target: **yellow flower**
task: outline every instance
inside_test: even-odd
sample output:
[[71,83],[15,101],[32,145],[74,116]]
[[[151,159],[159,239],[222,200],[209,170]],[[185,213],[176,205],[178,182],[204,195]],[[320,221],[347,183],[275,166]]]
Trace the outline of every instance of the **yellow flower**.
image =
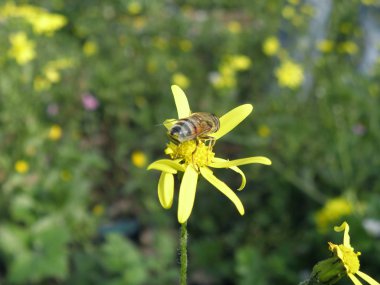
[[31,17],[28,19],[33,28],[33,31],[37,34],[42,34],[50,36],[54,34],[55,31],[60,29],[67,24],[67,19],[62,15],[57,14],[53,14],[46,12],[42,12],[38,15],[34,17]]
[[352,213],[352,206],[350,202],[346,199],[341,197],[339,197],[328,200],[322,209],[318,211],[315,215],[315,219],[318,229],[322,232],[326,232],[331,225],[335,223],[343,217],[348,215]]
[[314,7],[312,5],[306,4],[301,7],[301,12],[306,15],[311,16],[315,15],[314,14]]
[[295,11],[294,7],[288,5],[284,7],[282,11],[282,14],[284,18],[289,20],[289,19],[293,18],[296,14],[296,9]]
[[235,34],[237,34],[241,32],[241,24],[239,22],[235,21],[230,21],[227,25],[227,29],[228,29],[230,33]]
[[190,79],[189,81],[188,77],[181,73],[174,73],[172,77],[172,83],[175,85],[177,85],[184,89],[188,88],[190,84]]
[[47,79],[40,76],[38,76],[34,79],[33,83],[33,87],[36,92],[41,91],[49,89],[51,86],[51,84]]
[[264,54],[269,55],[267,56],[272,56],[278,53],[278,52],[280,48],[280,44],[277,38],[273,36],[269,36],[264,42],[262,47]]
[[[270,165],[271,161],[265,157],[250,157],[231,161],[216,157],[213,151],[213,144],[206,145],[203,140],[189,140],[177,145],[171,142],[167,146],[165,153],[169,155],[171,159],[163,159],[155,161],[148,166],[148,170],[155,169],[162,172],[158,184],[158,198],[163,208],[168,209],[172,207],[174,192],[174,174],[180,172],[184,172],[179,191],[178,210],[177,214],[179,223],[185,223],[188,219],[192,211],[196,192],[197,182],[200,175],[232,201],[241,215],[245,214],[244,208],[240,200],[230,187],[216,177],[210,168],[228,168],[240,174],[242,178],[242,183],[238,190],[242,190],[245,186],[246,180],[244,173],[236,166],[255,163]],[[235,108],[220,118],[220,127],[218,131],[210,135],[215,142],[233,129],[250,114],[253,108],[249,103]],[[177,108],[178,118],[184,118],[191,115],[190,109],[186,95],[180,87],[173,85],[172,90],[175,102]],[[164,122],[165,127],[169,130],[176,120],[169,119]]]
[[141,4],[136,1],[133,1],[129,3],[127,8],[128,12],[132,15],[136,15],[140,13],[142,11],[142,7]]
[[260,137],[265,138],[269,136],[270,136],[271,131],[269,127],[266,125],[260,125],[258,129],[258,134]]
[[60,74],[57,69],[51,66],[46,66],[43,71],[46,79],[51,83],[56,83],[60,81]]
[[19,174],[23,174],[27,172],[28,172],[29,168],[29,164],[24,160],[18,160],[15,164],[14,169],[15,167],[16,172],[21,173]]
[[358,257],[362,254],[359,252],[355,252],[353,248],[350,243],[349,229],[349,225],[344,221],[341,226],[334,227],[335,232],[339,232],[344,231],[343,244],[337,245],[329,242],[329,250],[333,252],[335,256],[339,258],[345,269],[345,272],[351,280],[355,285],[363,285],[355,275],[359,276],[364,280],[371,285],[380,285],[379,283],[372,278],[366,274],[360,271],[360,262]]
[[60,172],[60,178],[64,181],[70,181],[72,178],[72,173],[71,175],[70,171],[66,170],[64,170]]
[[239,71],[248,70],[251,65],[251,61],[249,57],[244,55],[234,55],[228,58],[231,68],[235,70]]
[[146,17],[140,16],[138,16],[133,19],[133,25],[135,29],[140,30],[146,26],[147,21]]
[[85,55],[89,57],[97,53],[98,49],[97,43],[93,41],[86,41],[83,46],[82,48]]
[[379,7],[380,3],[377,1],[379,0],[364,0],[360,1],[365,5],[368,6],[372,5],[376,6],[377,4]]
[[180,49],[184,52],[187,52],[191,50],[192,48],[192,42],[190,40],[184,39],[180,41],[179,40],[179,45]]
[[27,36],[25,32],[17,32],[19,33],[11,34],[9,38],[9,39],[11,43],[11,48],[8,53],[10,57],[15,59],[16,60],[18,64],[22,65],[26,64],[32,60],[36,57],[35,47],[35,43],[29,40],[28,40]]
[[99,216],[98,217],[103,215],[105,211],[105,210],[104,206],[100,204],[96,204],[93,208],[92,211],[95,216]]
[[277,78],[278,82],[280,86],[287,87],[291,89],[295,89],[299,87],[302,83],[304,79],[304,75],[302,67],[296,63],[290,60],[286,60],[276,69],[275,74]]
[[141,168],[145,166],[146,166],[147,160],[147,158],[145,154],[141,151],[134,151],[132,154],[131,158],[132,162],[136,167]]
[[355,43],[351,41],[347,41],[342,43],[338,46],[338,51],[342,53],[352,54],[350,55],[352,55],[357,53],[359,49],[356,43]]
[[49,131],[48,136],[49,139],[54,141],[59,140],[62,136],[62,130],[60,126],[55,124],[55,125],[52,126]]
[[324,40],[320,41],[317,45],[318,50],[319,50],[324,53],[328,53],[332,51],[334,47],[334,42],[330,40]]

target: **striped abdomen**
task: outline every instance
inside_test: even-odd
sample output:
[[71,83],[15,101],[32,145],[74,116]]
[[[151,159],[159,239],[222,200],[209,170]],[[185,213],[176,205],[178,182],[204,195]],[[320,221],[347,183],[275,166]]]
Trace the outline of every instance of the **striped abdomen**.
[[210,113],[198,112],[199,113],[194,113],[190,116],[186,118],[180,119],[172,126],[168,133],[171,138],[175,141],[180,143],[198,138],[206,137],[210,134],[214,133],[219,129],[220,123],[218,117]]

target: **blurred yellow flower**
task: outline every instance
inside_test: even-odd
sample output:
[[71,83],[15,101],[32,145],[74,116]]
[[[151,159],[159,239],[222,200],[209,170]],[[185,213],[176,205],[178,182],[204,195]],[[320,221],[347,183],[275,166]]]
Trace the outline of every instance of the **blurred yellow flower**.
[[229,58],[230,66],[235,70],[239,71],[248,70],[251,65],[251,60],[248,56],[242,55],[234,55],[230,57]]
[[272,56],[278,53],[278,52],[280,48],[280,44],[277,38],[273,36],[269,36],[271,37],[266,38],[264,42],[262,47],[264,54],[269,55],[267,56]]
[[353,29],[354,28],[352,23],[350,22],[346,22],[342,23],[339,27],[339,31],[344,34],[348,35],[348,34],[352,33]]
[[142,11],[142,7],[140,3],[136,1],[133,1],[129,3],[127,7],[128,12],[132,15],[136,15],[140,13]]
[[285,19],[289,19],[288,20],[292,18],[296,15],[296,11],[295,11],[294,7],[287,5],[283,8],[282,13],[282,15]]
[[46,79],[40,76],[38,76],[34,79],[33,84],[33,89],[38,92],[42,91],[47,90],[51,87],[51,83]]
[[342,197],[338,197],[336,198],[330,199],[325,203],[324,207],[317,212],[314,217],[316,222],[317,227],[320,232],[326,232],[330,227],[332,225],[339,221],[342,217],[346,217],[352,213],[352,206],[350,202],[346,199]]
[[70,58],[60,58],[62,59],[53,60],[48,62],[42,69],[43,76],[38,76],[34,79],[33,86],[35,91],[41,91],[49,89],[51,87],[52,83],[56,83],[60,81],[61,80],[61,76],[60,71],[64,69],[70,68],[74,66],[74,61]]
[[33,17],[35,17],[41,13],[44,10],[40,8],[35,6],[29,5],[15,5],[15,4],[11,2],[7,2],[4,6],[1,7],[0,11],[0,15],[6,18],[13,17],[21,17],[27,19]]
[[293,17],[292,16],[291,23],[296,27],[300,27],[304,22],[304,17],[301,15],[298,14],[296,15]]
[[378,97],[380,94],[380,85],[376,84],[377,83],[373,83],[368,86],[368,90],[369,94],[373,97]]
[[371,5],[375,5],[380,6],[380,4],[379,0],[361,0],[361,2],[365,5],[369,6]]
[[94,41],[86,41],[83,46],[82,48],[85,55],[89,57],[97,53],[98,49],[98,46],[96,42]]
[[53,14],[46,12],[41,12],[40,14],[35,17],[30,17],[28,20],[32,26],[33,27],[33,31],[37,34],[42,34],[50,36],[54,34],[54,32],[60,29],[67,24],[67,18],[62,15],[57,14]]
[[47,80],[52,83],[56,83],[59,82],[61,77],[60,74],[57,69],[51,66],[46,66],[43,70],[44,75]]
[[351,41],[347,41],[338,45],[338,52],[350,54],[352,55],[357,53],[359,50],[359,49],[356,43]]
[[300,10],[301,10],[302,13],[308,16],[313,16],[314,14],[314,8],[313,6],[309,4],[306,4],[302,6]]
[[131,158],[133,165],[134,165],[139,168],[141,168],[145,167],[147,162],[147,158],[145,154],[141,151],[134,151],[132,154]]
[[155,37],[153,40],[153,45],[157,48],[161,50],[166,50],[164,49],[168,48],[168,42],[165,38],[161,37]]
[[48,136],[49,139],[54,141],[59,140],[62,136],[62,130],[60,126],[56,124],[52,126],[49,131]]
[[228,88],[232,88],[236,86],[236,73],[239,71],[243,71],[249,69],[252,63],[250,58],[248,56],[239,54],[229,55],[224,58],[219,68],[219,72],[215,72],[211,74],[210,79],[211,83],[217,88],[220,89]]
[[177,85],[184,89],[188,88],[190,84],[190,79],[189,81],[188,77],[181,73],[174,73],[172,77],[172,84]]
[[226,88],[226,89],[235,87],[236,85],[236,81],[235,74],[232,70],[228,68],[224,68],[222,72],[213,74],[211,78],[211,82],[215,88],[222,89]]
[[227,24],[227,28],[229,32],[233,34],[237,34],[241,32],[241,24],[237,21],[231,21]]
[[298,5],[300,1],[301,0],[288,0],[289,3],[294,5]]
[[319,41],[317,45],[317,49],[324,53],[328,53],[332,51],[334,47],[334,42],[330,40],[324,39],[326,40]]
[[67,170],[63,170],[62,172],[61,170],[60,177],[63,181],[70,181],[72,177],[71,173],[69,173],[71,172]]
[[295,89],[299,87],[303,82],[304,78],[304,75],[302,67],[298,64],[288,59],[284,61],[283,61],[279,67],[275,70],[275,74],[277,78],[279,85],[283,87],[287,87],[291,89]]
[[19,33],[12,34],[8,37],[11,43],[11,48],[8,53],[8,55],[16,60],[18,64],[22,65],[26,64],[31,61],[36,57],[35,47],[35,43],[32,41],[28,40],[27,36],[25,32],[17,32]]
[[145,27],[146,25],[146,21],[147,23],[146,17],[140,16],[138,16],[134,18],[133,23],[134,28],[139,30]]
[[27,172],[28,172],[29,168],[29,164],[24,160],[18,160],[15,164],[14,169],[15,167],[15,171],[21,174],[23,174]]
[[190,51],[192,48],[192,42],[190,40],[184,39],[179,41],[179,46],[181,50],[181,51],[186,52]]
[[269,136],[270,136],[271,132],[270,128],[266,125],[265,124],[261,124],[260,126],[259,124],[258,132],[257,130],[259,136],[263,138],[265,138]]
[[92,212],[95,216],[102,216],[104,214],[105,210],[104,206],[100,204],[97,204],[93,207]]

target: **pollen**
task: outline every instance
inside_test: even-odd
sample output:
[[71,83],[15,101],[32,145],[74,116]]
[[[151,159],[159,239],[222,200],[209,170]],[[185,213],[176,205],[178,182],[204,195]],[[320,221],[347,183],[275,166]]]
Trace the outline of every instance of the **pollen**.
[[187,141],[177,145],[173,143],[169,143],[167,148],[165,151],[166,154],[170,155],[171,159],[179,159],[183,161],[187,165],[192,164],[196,170],[201,167],[206,166],[211,163],[215,155],[210,145],[206,145],[205,142],[192,140],[193,141]]

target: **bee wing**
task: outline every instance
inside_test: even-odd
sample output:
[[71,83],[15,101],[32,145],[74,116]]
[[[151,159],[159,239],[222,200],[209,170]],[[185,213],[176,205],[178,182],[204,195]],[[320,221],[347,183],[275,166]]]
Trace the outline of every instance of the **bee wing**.
[[201,136],[206,135],[211,131],[212,127],[213,126],[211,126],[206,122],[202,121],[204,122],[201,122],[201,129],[202,131],[198,133],[198,136]]

